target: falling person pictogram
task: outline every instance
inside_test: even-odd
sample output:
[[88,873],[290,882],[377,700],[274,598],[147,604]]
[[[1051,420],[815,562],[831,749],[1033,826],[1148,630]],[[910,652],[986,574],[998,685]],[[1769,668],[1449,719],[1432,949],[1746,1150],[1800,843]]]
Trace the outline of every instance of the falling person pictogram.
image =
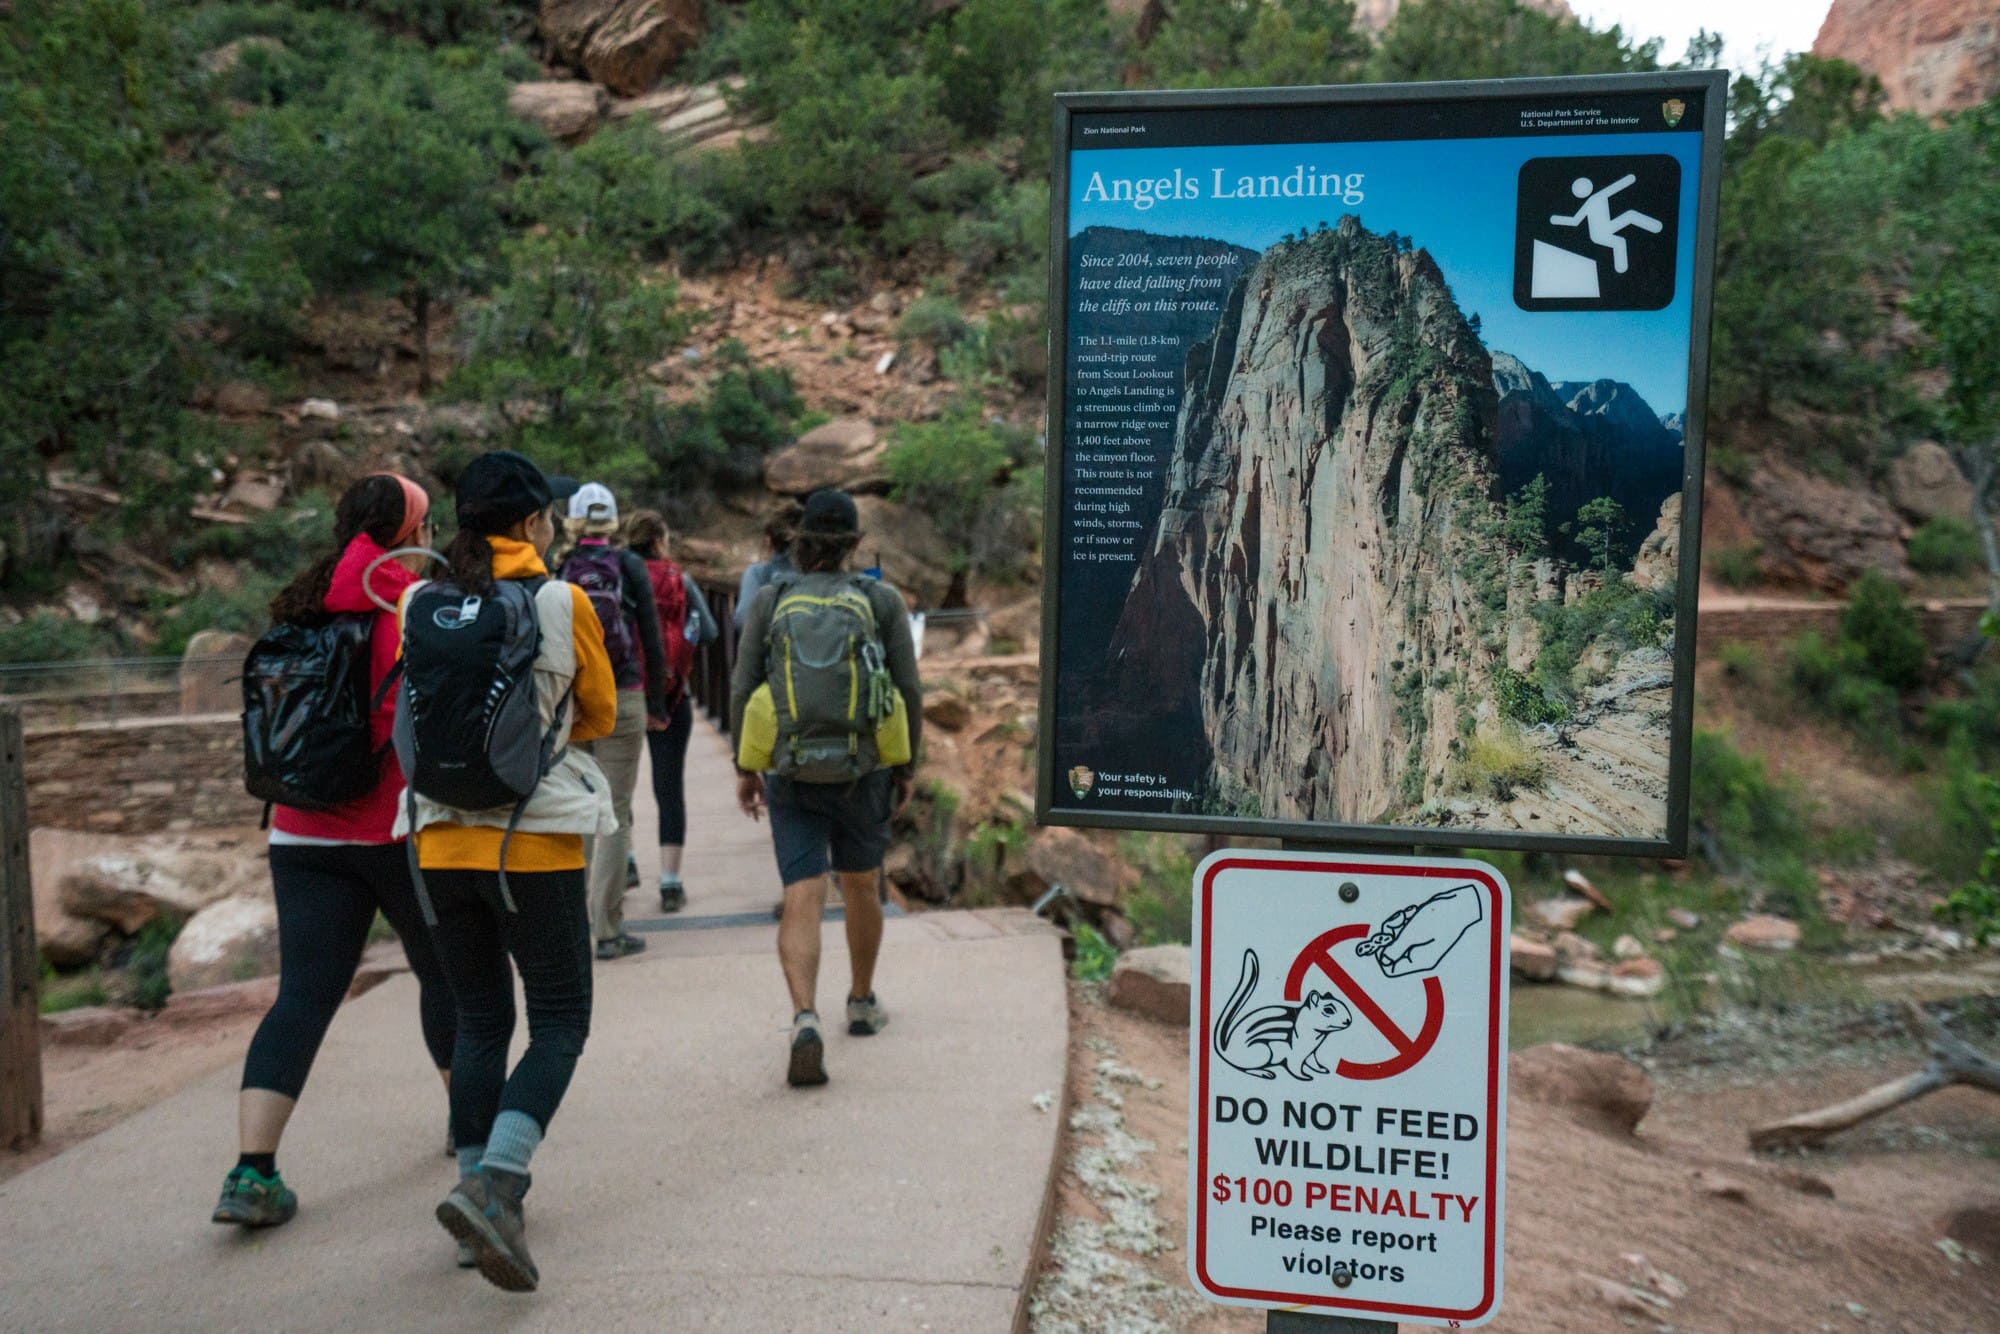
[[1588,177],[1577,177],[1572,184],[1572,194],[1586,202],[1572,215],[1551,215],[1550,224],[1568,227],[1587,225],[1591,242],[1611,250],[1615,272],[1625,274],[1629,266],[1628,246],[1623,231],[1634,226],[1656,235],[1664,229],[1659,219],[1635,210],[1628,210],[1614,217],[1610,211],[1612,197],[1635,183],[1637,175],[1629,173],[1612,184],[1598,191]]

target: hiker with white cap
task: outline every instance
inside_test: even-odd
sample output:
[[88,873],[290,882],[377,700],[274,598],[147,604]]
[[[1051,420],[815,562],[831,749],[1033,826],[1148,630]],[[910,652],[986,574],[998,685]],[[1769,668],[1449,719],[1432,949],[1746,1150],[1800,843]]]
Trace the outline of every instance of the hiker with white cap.
[[646,942],[624,930],[623,898],[635,878],[628,869],[632,850],[632,802],[646,740],[647,717],[665,717],[664,689],[668,679],[667,658],[647,568],[638,554],[612,544],[620,523],[615,495],[602,483],[586,482],[569,499],[568,516],[579,536],[560,568],[559,577],[585,591],[598,615],[617,684],[617,720],[610,734],[582,747],[596,760],[609,784],[618,827],[615,834],[590,840],[587,850],[589,898],[597,959],[614,960],[643,950]]

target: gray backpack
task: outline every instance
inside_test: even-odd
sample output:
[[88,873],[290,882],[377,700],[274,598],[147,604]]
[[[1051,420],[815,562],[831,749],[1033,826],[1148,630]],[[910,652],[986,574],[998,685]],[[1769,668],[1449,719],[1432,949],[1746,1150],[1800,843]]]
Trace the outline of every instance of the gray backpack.
[[860,576],[839,572],[801,575],[780,585],[765,643],[766,676],[775,709],[777,734],[772,756],[772,772],[798,781],[827,784],[851,782],[882,767],[875,728],[892,713],[897,692],[889,673],[874,603]]

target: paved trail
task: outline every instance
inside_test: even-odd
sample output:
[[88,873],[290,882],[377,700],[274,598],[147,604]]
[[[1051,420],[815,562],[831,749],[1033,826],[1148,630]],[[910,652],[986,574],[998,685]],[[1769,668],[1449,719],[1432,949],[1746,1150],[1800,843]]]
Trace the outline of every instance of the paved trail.
[[[1063,1088],[1067,1015],[1058,938],[1023,912],[924,914],[890,921],[879,975],[892,1026],[872,1039],[829,1036],[829,1086],[794,1092],[781,1079],[789,1008],[775,961],[773,924],[649,931],[647,953],[598,968],[593,1032],[570,1093],[535,1164],[529,1236],[544,1279],[539,1294],[513,1298],[454,1268],[449,1240],[430,1215],[454,1177],[441,1152],[445,1104],[418,1041],[414,982],[401,976],[345,1007],[330,1034],[281,1155],[286,1176],[303,1197],[299,1218],[272,1233],[242,1234],[205,1221],[223,1171],[233,1159],[237,1069],[229,1069],[0,1187],[0,1329],[54,1329],[1007,1330],[1017,1318],[1056,1146],[1057,1112],[1037,1110],[1035,1096]],[[736,814],[724,741],[698,721],[690,761],[689,914],[767,913],[780,892],[765,830]],[[839,926],[827,924],[821,1009],[837,1012],[847,965]],[[656,917],[650,799],[638,818],[645,888],[628,901],[634,918]]]

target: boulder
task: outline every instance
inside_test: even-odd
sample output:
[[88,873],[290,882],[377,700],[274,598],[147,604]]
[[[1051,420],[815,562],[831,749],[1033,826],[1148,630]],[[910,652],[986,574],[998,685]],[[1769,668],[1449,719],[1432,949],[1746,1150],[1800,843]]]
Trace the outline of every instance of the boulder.
[[1556,931],[1570,931],[1594,910],[1594,906],[1588,899],[1567,895],[1538,901],[1531,905],[1530,912],[1533,918],[1548,929]]
[[1620,1136],[1632,1134],[1648,1110],[1654,1093],[1643,1069],[1624,1057],[1584,1049],[1558,1042],[1516,1051],[1509,1057],[1509,1098],[1559,1109],[1583,1126]]
[[1650,958],[1632,958],[1616,964],[1611,970],[1607,989],[1611,994],[1627,998],[1644,999],[1656,996],[1664,990],[1666,979],[1665,967],[1658,961]]
[[1162,1023],[1187,1026],[1190,1016],[1191,964],[1189,946],[1167,945],[1130,950],[1120,955],[1111,974],[1108,995],[1111,1004]]
[[282,477],[269,473],[247,472],[238,474],[232,481],[223,498],[225,504],[236,509],[263,512],[275,510],[284,499],[285,482]]
[[886,579],[900,589],[915,608],[939,607],[952,586],[954,552],[927,514],[873,494],[855,497],[862,533],[856,563],[863,566],[880,566]]
[[302,420],[317,420],[339,423],[343,414],[337,401],[324,398],[307,398],[301,402],[297,410],[298,417]]
[[272,406],[269,394],[261,386],[243,381],[226,381],[215,387],[213,398],[213,409],[223,416],[240,418],[262,416],[270,411]]
[[933,691],[926,694],[923,705],[923,716],[927,722],[945,730],[955,732],[961,730],[970,722],[972,715],[971,706],[961,695],[947,691]]
[[279,964],[277,917],[274,902],[268,897],[240,893],[213,903],[197,912],[180,931],[168,954],[168,976],[174,992],[191,991],[275,974]]
[[1765,914],[1755,914],[1732,924],[1725,932],[1725,940],[1740,947],[1771,952],[1782,952],[1794,949],[1799,942],[1801,933],[1798,924],[1787,919]]
[[509,92],[508,106],[513,115],[535,122],[553,138],[571,145],[583,142],[594,132],[606,114],[610,99],[598,85],[582,80],[545,80],[514,84]]
[[1642,942],[1630,933],[1620,935],[1614,942],[1612,952],[1615,958],[1622,961],[1644,959],[1648,954]]
[[1602,953],[1594,943],[1572,932],[1563,932],[1554,939],[1553,949],[1560,963],[1598,962]]
[[74,915],[62,905],[59,885],[66,871],[102,850],[102,836],[80,832],[39,828],[30,830],[29,854],[34,928],[38,949],[52,965],[63,968],[76,967],[95,961],[103,939],[113,930],[108,922]]
[[782,494],[803,496],[815,490],[832,487],[855,493],[879,493],[888,490],[889,480],[882,463],[886,448],[872,422],[864,418],[838,418],[806,432],[793,444],[770,455],[765,464],[765,483],[770,490]]
[[208,630],[199,632],[190,638],[183,655],[179,673],[180,711],[185,716],[239,712],[242,706],[240,678],[243,659],[252,642],[248,636],[230,631]]
[[155,856],[116,851],[84,859],[64,871],[56,889],[62,909],[71,916],[92,919],[130,937],[161,916],[190,917],[230,892],[229,878],[219,860],[170,849]]
[[1031,837],[1021,868],[1009,875],[1009,883],[1019,898],[1032,900],[1054,885],[1060,884],[1081,901],[1103,907],[1116,907],[1121,891],[1136,883],[1137,875],[1129,865],[1096,844],[1082,831],[1065,827],[1051,827],[1039,830]]
[[699,40],[702,30],[702,0],[541,0],[541,33],[558,59],[582,69],[591,78],[621,96],[633,97],[649,91],[662,74]]
[[278,990],[278,978],[273,975],[246,981],[212,986],[184,992],[177,990],[170,996],[165,1007],[155,1017],[153,1022],[175,1025],[192,1025],[264,1013],[274,1003]]
[[1972,488],[1949,451],[1934,441],[1918,441],[1907,450],[1890,466],[1888,479],[1891,498],[1898,509],[1911,520],[1919,523],[1937,517],[1970,518],[1973,497]]
[[1672,587],[1677,583],[1679,574],[1679,544],[1682,502],[1681,494],[1677,492],[1666,499],[1653,529],[1640,546],[1629,581],[1633,586],[1644,589]]
[[1768,579],[1838,594],[1870,568],[1879,570],[1906,587],[1914,579],[1906,560],[1903,521],[1887,502],[1868,492],[1809,474],[1774,460],[1765,460],[1751,476],[1740,501],[1746,521],[1762,540],[1761,570]]
[[41,1016],[40,1025],[44,1041],[52,1045],[91,1046],[113,1046],[133,1026],[136,1016],[132,1010],[108,1006],[88,1006]]
[[1510,951],[1511,967],[1514,974],[1528,980],[1545,982],[1555,980],[1559,961],[1554,948],[1546,942],[1515,934],[1510,937]]

